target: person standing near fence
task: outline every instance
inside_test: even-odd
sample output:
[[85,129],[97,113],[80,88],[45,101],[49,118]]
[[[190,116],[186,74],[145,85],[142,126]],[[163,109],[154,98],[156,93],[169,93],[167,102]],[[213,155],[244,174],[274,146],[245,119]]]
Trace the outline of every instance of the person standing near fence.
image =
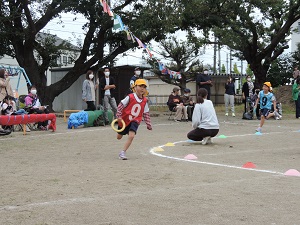
[[116,118],[117,108],[117,106],[114,94],[116,86],[115,84],[115,80],[114,78],[110,76],[110,69],[107,67],[105,67],[104,70],[104,74],[105,76],[100,79],[100,87],[101,95],[103,99],[104,112],[105,122],[106,125],[109,124],[109,121],[107,113],[109,105],[110,105],[114,114],[114,118]]
[[225,84],[225,92],[224,96],[225,106],[225,116],[228,116],[229,109],[228,109],[230,104],[232,115],[234,118],[235,116],[234,100],[235,94],[235,86],[234,81],[231,76],[229,76],[226,83]]
[[210,100],[211,92],[211,87],[213,84],[213,83],[210,76],[208,75],[208,71],[209,70],[205,69],[202,74],[197,75],[196,82],[199,87],[200,88],[204,88],[206,89],[208,93],[207,98],[207,100]]
[[94,75],[92,70],[88,70],[86,74],[86,78],[83,83],[82,92],[82,97],[83,101],[87,103],[87,109],[84,110],[87,111],[92,111],[96,110],[95,102],[96,98],[95,96],[96,96],[95,92],[98,87],[99,82],[94,83]]
[[243,84],[242,89],[242,95],[244,106],[244,111],[243,116],[247,111],[247,104],[249,104],[250,100],[250,99],[254,93],[255,89],[254,87],[254,83],[253,83],[250,75],[247,75],[246,80],[247,81]]

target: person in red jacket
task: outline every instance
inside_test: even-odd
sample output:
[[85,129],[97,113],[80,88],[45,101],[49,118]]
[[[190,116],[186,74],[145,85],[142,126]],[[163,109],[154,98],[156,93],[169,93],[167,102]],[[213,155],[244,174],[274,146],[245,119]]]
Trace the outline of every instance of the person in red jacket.
[[[119,158],[122,160],[127,160],[126,153],[133,140],[135,136],[139,126],[143,118],[146,124],[148,130],[152,130],[152,127],[150,118],[149,107],[147,102],[147,98],[143,96],[147,91],[146,89],[147,85],[145,79],[137,79],[134,84],[135,92],[128,95],[122,100],[118,106],[117,116],[119,125],[122,121],[122,119],[125,123],[125,128],[122,132],[118,132],[117,139],[120,140],[124,135],[128,134],[128,138],[125,144],[123,150],[119,154]],[[120,124],[118,129],[121,129]]]

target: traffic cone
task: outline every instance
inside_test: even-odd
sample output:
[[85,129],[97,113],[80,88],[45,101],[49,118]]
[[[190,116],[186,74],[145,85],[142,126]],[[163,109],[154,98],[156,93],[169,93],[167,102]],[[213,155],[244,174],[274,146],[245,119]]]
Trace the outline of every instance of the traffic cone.
[[256,165],[255,164],[251,162],[248,162],[246,163],[241,167],[246,168],[256,168]]

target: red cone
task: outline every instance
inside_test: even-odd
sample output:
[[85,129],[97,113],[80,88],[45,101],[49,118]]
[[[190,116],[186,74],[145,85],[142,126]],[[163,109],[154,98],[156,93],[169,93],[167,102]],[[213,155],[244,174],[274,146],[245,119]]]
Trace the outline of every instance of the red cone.
[[251,162],[248,162],[246,163],[241,167],[246,168],[256,168],[256,165],[255,164]]

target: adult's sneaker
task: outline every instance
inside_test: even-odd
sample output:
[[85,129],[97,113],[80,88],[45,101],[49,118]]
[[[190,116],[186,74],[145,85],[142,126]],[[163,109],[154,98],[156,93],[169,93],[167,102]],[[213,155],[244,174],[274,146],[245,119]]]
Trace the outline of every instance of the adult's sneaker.
[[202,145],[206,145],[208,141],[211,137],[209,135],[208,137],[204,137],[202,141]]
[[228,113],[225,113],[225,116],[228,116]]
[[232,117],[235,117],[235,113],[232,113]]
[[209,137],[208,141],[207,139],[207,144],[212,144],[213,143],[211,137]]
[[126,154],[125,151],[121,151],[119,154],[119,159],[123,160],[127,160]]

